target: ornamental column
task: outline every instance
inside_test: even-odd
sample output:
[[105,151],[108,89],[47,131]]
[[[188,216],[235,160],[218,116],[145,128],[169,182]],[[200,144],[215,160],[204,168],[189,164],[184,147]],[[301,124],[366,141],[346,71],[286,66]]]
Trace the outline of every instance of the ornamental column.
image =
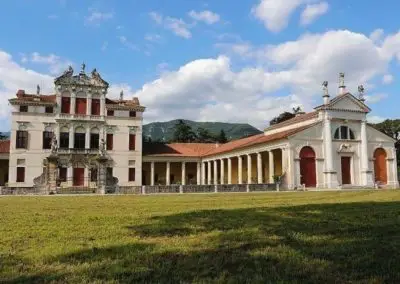
[[204,185],[206,184],[206,162],[202,162],[201,165],[201,184]]
[[88,126],[86,127],[85,140],[85,149],[90,149],[90,126]]
[[186,162],[182,162],[181,165],[181,183],[182,185],[186,185]]
[[232,184],[232,159],[230,158],[228,158],[228,184]]
[[252,165],[251,154],[247,154],[247,184],[251,184],[252,182]]
[[201,184],[201,162],[197,162],[197,176],[196,180],[198,186],[199,185]]
[[218,183],[218,167],[217,160],[214,160],[214,178],[213,176],[214,185],[217,185]]
[[372,172],[369,168],[368,142],[367,131],[366,120],[362,120],[361,123],[361,151],[360,155],[361,161],[361,169],[362,185],[364,185],[368,187],[370,187],[374,186],[374,181],[372,176]]
[[151,165],[151,176],[150,185],[153,186],[154,186],[155,180],[155,164],[152,160]]
[[170,185],[170,162],[167,162],[166,165],[166,185]]
[[100,115],[103,116],[105,115],[105,97],[102,96],[100,99]]
[[257,153],[257,180],[258,184],[262,184],[263,183],[263,179],[262,164],[262,155],[261,153]]
[[238,184],[242,184],[243,183],[242,176],[242,157],[240,156],[238,156]]
[[224,159],[221,159],[220,162],[221,163],[220,168],[221,173],[220,176],[221,177],[220,180],[221,178],[220,184],[224,184],[225,183],[224,178],[225,178],[224,173]]
[[71,101],[70,106],[70,114],[75,114],[76,99],[76,95],[75,92],[72,92],[70,98]]
[[324,119],[324,129],[325,161],[325,180],[326,188],[338,188],[337,174],[335,170],[334,171],[333,160],[332,138],[331,123],[331,119],[326,111]]
[[91,115],[92,105],[92,100],[91,93],[88,93],[87,96],[86,112],[87,115]]
[[69,148],[72,149],[74,148],[74,129],[73,125],[70,125],[69,130]]
[[271,184],[275,183],[274,178],[275,173],[274,172],[274,155],[272,150],[268,152],[269,154],[269,172],[268,170],[269,176],[269,183]]
[[207,173],[208,171],[207,178],[207,184],[210,185],[211,185],[211,161],[208,161],[207,164]]

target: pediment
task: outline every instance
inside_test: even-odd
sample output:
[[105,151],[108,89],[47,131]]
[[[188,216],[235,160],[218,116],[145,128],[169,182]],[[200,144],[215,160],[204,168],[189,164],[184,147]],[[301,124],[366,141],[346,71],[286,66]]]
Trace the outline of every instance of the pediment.
[[344,111],[360,112],[367,113],[371,111],[371,109],[361,101],[356,98],[351,94],[347,93],[348,94],[340,95],[332,99],[328,105],[323,105],[317,108],[318,109],[322,109],[322,108],[326,109]]

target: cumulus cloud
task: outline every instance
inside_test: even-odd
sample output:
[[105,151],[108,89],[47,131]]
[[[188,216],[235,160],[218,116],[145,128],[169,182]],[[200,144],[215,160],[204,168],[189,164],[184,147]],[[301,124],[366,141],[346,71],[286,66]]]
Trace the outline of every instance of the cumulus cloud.
[[183,38],[188,39],[192,37],[192,35],[190,31],[190,27],[186,22],[181,19],[170,17],[165,17],[162,15],[156,12],[150,12],[149,15],[153,21],[159,25],[161,25],[166,29],[171,31],[176,35]]
[[45,55],[41,54],[38,52],[34,52],[26,56],[25,53],[21,59],[22,63],[26,63],[28,62],[36,64],[45,65],[47,66],[49,71],[52,75],[56,75],[63,71],[64,70],[70,65],[74,65],[73,62],[67,59],[61,58],[61,57],[51,53],[52,54]]
[[391,84],[393,82],[394,78],[391,74],[385,74],[382,78],[382,83],[386,85],[389,84]]
[[374,42],[379,43],[382,39],[384,35],[384,30],[382,29],[375,29],[369,36],[370,39]]
[[327,2],[319,2],[321,3],[312,4],[308,4],[301,14],[301,18],[300,23],[304,26],[308,25],[315,21],[317,18],[326,13],[327,13],[329,6]]
[[197,12],[193,10],[189,12],[189,16],[193,19],[197,21],[201,21],[209,25],[214,24],[220,21],[220,17],[218,14],[208,10]]
[[114,13],[110,12],[101,12],[94,9],[89,9],[89,13],[85,18],[85,24],[90,25],[98,25],[103,22],[107,21],[113,18],[114,17]]

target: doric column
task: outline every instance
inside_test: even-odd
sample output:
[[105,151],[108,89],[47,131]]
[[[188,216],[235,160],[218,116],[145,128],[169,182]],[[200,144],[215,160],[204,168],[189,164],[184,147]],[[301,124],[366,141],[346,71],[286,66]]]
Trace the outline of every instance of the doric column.
[[211,185],[211,173],[212,175],[211,168],[211,161],[208,161],[207,164],[207,184],[210,185]]
[[74,129],[73,125],[70,125],[69,130],[69,147],[70,149],[74,148]]
[[257,182],[260,184],[264,183],[263,182],[263,178],[262,163],[262,155],[261,153],[257,153]]
[[367,131],[366,121],[362,119],[361,124],[361,152],[360,156],[361,162],[361,169],[362,185],[368,186],[369,187],[374,185],[374,181],[372,176],[372,172],[369,168],[368,142]]
[[100,115],[103,116],[105,115],[105,98],[102,96],[100,99]]
[[87,110],[86,111],[87,115],[91,115],[92,105],[92,98],[90,93],[87,94],[87,99],[86,106]]
[[201,184],[201,162],[197,162],[197,176],[196,180],[198,186],[199,185]]
[[269,172],[268,170],[269,176],[269,183],[274,183],[274,174],[275,176],[274,169],[274,156],[273,151],[269,151],[268,154],[269,152]]
[[206,184],[206,162],[202,162],[201,165],[201,184],[204,185]]
[[228,184],[232,184],[232,159],[230,158],[228,158]]
[[242,157],[240,156],[238,156],[238,184],[242,184],[243,183],[242,174]]
[[88,125],[87,127],[86,125],[85,141],[85,149],[90,149],[90,126]]
[[325,161],[325,183],[327,188],[336,188],[338,185],[337,177],[336,175],[336,171],[334,170],[333,161],[332,137],[331,124],[331,119],[328,114],[329,113],[325,113],[324,124],[324,129]]
[[187,163],[183,162],[181,164],[181,183],[182,185],[186,185],[186,164]]
[[247,154],[247,184],[251,184],[252,182],[252,165],[251,154]]
[[225,178],[224,171],[224,159],[221,159],[220,162],[220,177],[221,181],[220,179],[220,184],[224,184],[225,183],[224,178]]
[[218,184],[218,165],[217,160],[214,160],[214,170],[213,168],[214,174],[213,178],[214,184],[214,185]]
[[167,162],[166,165],[166,185],[170,185],[170,162]]
[[154,186],[155,180],[154,181],[155,177],[155,164],[152,160],[151,165],[151,176],[150,185],[153,186]]
[[72,92],[70,98],[71,102],[70,103],[70,114],[75,114],[76,99],[76,95],[75,92]]

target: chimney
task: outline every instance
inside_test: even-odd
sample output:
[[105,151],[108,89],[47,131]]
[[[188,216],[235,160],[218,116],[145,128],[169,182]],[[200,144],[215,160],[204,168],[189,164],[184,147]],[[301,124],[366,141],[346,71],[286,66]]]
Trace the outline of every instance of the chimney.
[[346,93],[346,87],[344,83],[344,78],[345,74],[343,73],[339,73],[339,95],[342,95]]
[[18,90],[16,95],[17,95],[18,98],[23,97],[25,94],[25,90],[20,90],[22,89]]
[[328,90],[328,81],[324,81],[322,85],[323,85],[323,89],[324,93],[323,98],[324,105],[328,105],[330,101],[330,98]]

